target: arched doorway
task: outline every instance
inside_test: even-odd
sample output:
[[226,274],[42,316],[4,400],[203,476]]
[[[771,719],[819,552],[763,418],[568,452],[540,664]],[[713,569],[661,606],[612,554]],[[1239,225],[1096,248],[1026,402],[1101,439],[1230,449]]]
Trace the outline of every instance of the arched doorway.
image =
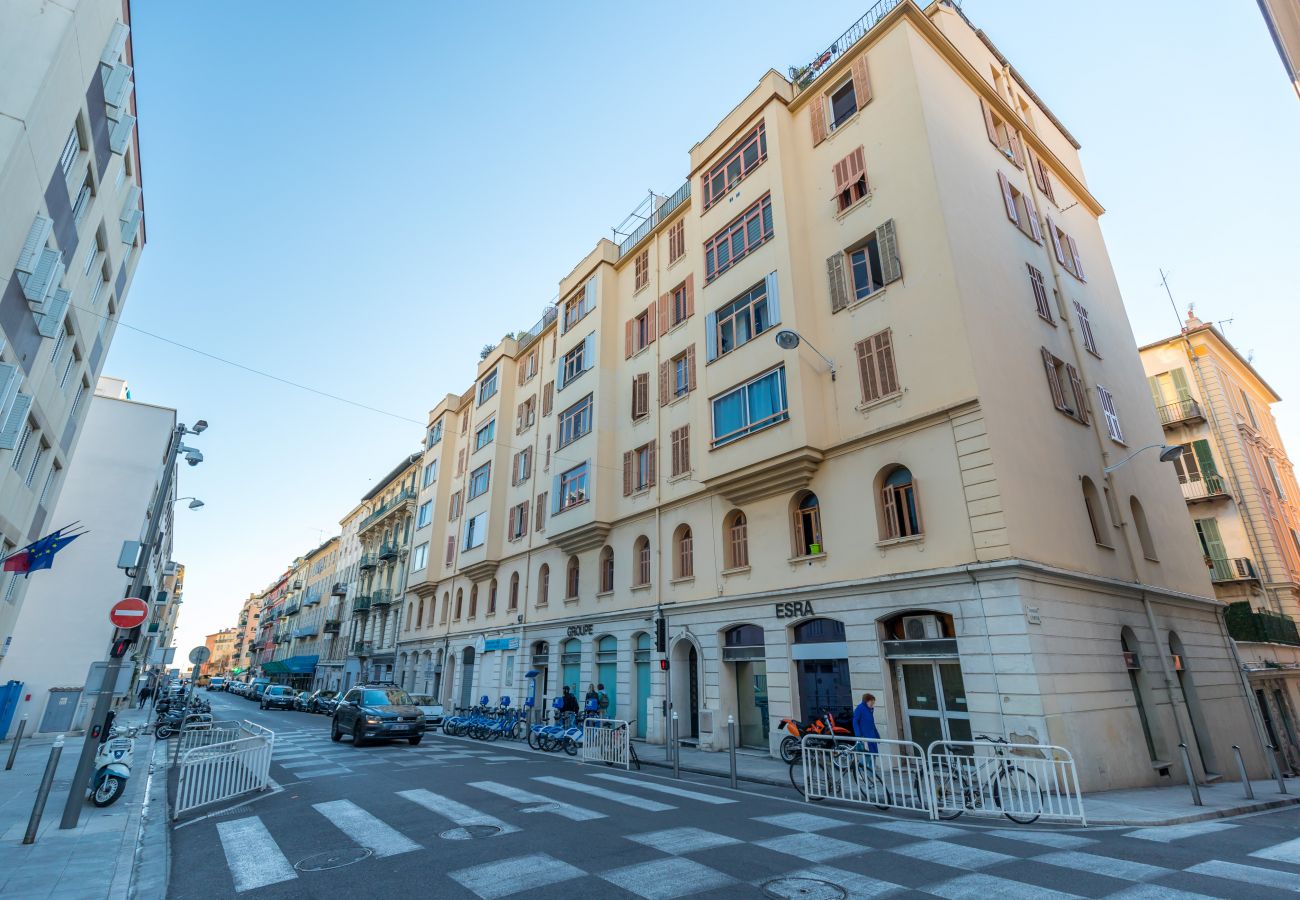
[[563,642],[561,646],[561,661],[562,685],[569,687],[571,692],[578,698],[580,707],[584,693],[580,686],[581,676],[581,642],[576,638],[572,638]]
[[462,664],[460,698],[460,706],[467,708],[472,705],[473,697],[473,678],[475,663],[475,652],[473,647],[465,647],[462,653]]
[[1169,636],[1169,647],[1171,655],[1171,664],[1175,672],[1188,714],[1200,759],[1205,774],[1211,777],[1219,773],[1216,756],[1209,737],[1210,733],[1194,680],[1188,667],[1184,649],[1180,639],[1176,633],[1171,632]]
[[654,642],[648,633],[642,632],[634,638],[634,710],[632,714],[636,720],[635,725],[635,733],[638,738],[644,739],[646,735],[646,723],[651,687],[651,655]]
[[433,679],[431,692],[437,702],[441,703],[442,697],[443,669],[443,650],[439,648],[433,658]]
[[446,704],[451,706],[455,681],[455,655],[448,651],[446,658],[445,670],[442,674],[442,679],[441,690],[445,693],[445,697],[440,693],[440,699]]
[[849,726],[852,716],[852,700],[845,629],[841,621],[825,618],[813,618],[793,626],[791,653],[794,663],[800,710],[804,719],[808,720],[829,712],[841,725]]
[[765,748],[769,745],[767,737],[769,730],[767,681],[764,632],[760,626],[748,624],[733,627],[723,633],[723,661],[733,667],[737,713],[738,741],[741,746]]
[[958,655],[955,627],[951,614],[910,611],[897,614],[883,621],[884,650],[893,674],[904,737],[923,747],[940,740],[969,741],[972,735],[963,676]]
[[673,647],[671,657],[672,711],[678,713],[678,738],[694,738],[699,736],[699,717],[701,680],[699,674],[699,653],[693,642],[688,639],[678,641]]
[[596,646],[596,679],[599,684],[604,684],[604,689],[609,698],[609,704],[603,715],[607,718],[617,718],[617,639],[611,635],[605,635],[598,640]]

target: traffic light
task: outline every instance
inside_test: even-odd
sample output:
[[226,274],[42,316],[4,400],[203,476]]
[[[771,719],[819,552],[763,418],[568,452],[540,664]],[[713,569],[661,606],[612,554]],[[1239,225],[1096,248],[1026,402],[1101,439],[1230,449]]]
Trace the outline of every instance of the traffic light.
[[656,631],[655,646],[656,651],[660,653],[666,652],[667,645],[666,621],[662,616],[655,620]]
[[669,660],[665,658],[660,660],[660,667],[661,671],[668,671],[669,667]]
[[130,637],[119,637],[114,640],[110,650],[110,657],[114,659],[119,659],[125,656],[129,650],[132,643]]

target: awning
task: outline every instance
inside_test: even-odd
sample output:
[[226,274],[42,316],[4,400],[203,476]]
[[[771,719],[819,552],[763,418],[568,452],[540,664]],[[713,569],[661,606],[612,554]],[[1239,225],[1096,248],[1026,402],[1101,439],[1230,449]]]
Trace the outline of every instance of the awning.
[[265,674],[309,674],[314,671],[318,657],[317,655],[299,655],[280,660],[275,660],[264,663],[261,668]]

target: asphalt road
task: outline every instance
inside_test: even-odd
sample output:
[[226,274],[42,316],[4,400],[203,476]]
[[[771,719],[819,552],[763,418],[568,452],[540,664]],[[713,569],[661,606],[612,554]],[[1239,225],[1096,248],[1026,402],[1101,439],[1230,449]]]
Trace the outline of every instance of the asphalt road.
[[1300,808],[1158,829],[1017,826],[1005,820],[943,822],[803,802],[792,790],[758,788],[735,791],[705,776],[681,779],[579,764],[562,755],[541,755],[507,742],[487,744],[430,734],[417,749],[403,741],[360,748],[328,739],[329,718],[301,713],[260,711],[251,701],[213,693],[215,716],[248,718],[278,732],[272,774],[281,789],[240,806],[183,823],[172,832],[171,898],[178,900],[219,897],[280,898],[423,896],[458,898],[519,896],[640,897],[798,897],[807,900],[876,896],[1046,900],[1061,897],[1190,898],[1194,897],[1273,898],[1300,892]]

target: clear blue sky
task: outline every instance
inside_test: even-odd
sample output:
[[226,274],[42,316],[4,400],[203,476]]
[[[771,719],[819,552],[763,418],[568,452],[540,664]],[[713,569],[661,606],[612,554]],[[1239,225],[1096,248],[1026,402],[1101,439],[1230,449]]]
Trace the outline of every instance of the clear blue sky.
[[[104,372],[129,379],[135,399],[178,407],[183,422],[206,417],[212,428],[197,441],[208,461],[182,473],[181,491],[206,500],[201,512],[178,511],[176,557],[188,566],[178,645],[183,652],[234,619],[239,603],[326,535],[370,485],[419,444],[427,411],[442,395],[467,388],[481,346],[536,321],[564,275],[652,189],[669,193],[685,179],[688,150],[772,68],[782,71],[827,46],[871,4],[866,1],[712,3],[703,25],[699,4],[473,4],[133,0],[133,15],[148,239],[123,322],[414,420],[406,422],[305,393],[119,328]],[[1192,302],[1205,320],[1232,319],[1225,332],[1286,399],[1277,411],[1291,452],[1300,454],[1300,368],[1296,364],[1296,210],[1300,203],[1300,108],[1254,3],[1172,4],[1105,2],[1045,5],[1039,0],[967,0],[963,5],[1081,143],[1089,185],[1107,209],[1103,228],[1137,338],[1148,342],[1177,328],[1156,269],[1166,268],[1180,306]]]

